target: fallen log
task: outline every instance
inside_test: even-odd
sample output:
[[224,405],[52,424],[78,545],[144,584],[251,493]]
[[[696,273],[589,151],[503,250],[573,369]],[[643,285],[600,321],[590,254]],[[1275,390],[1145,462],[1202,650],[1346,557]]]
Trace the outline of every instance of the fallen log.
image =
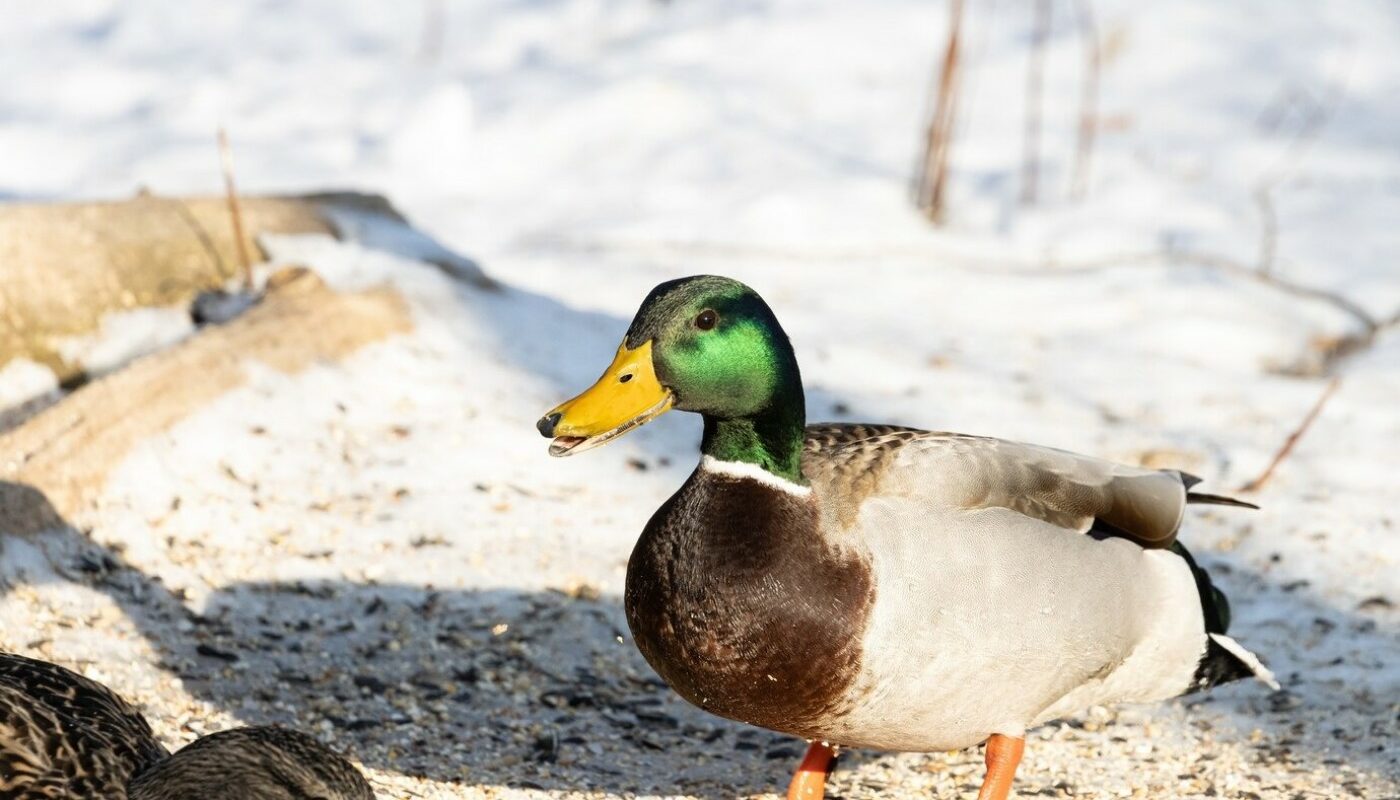
[[[185,308],[201,292],[226,287],[241,275],[239,244],[225,197],[176,198],[142,195],[132,199],[108,202],[0,205],[0,368],[21,357],[50,369],[59,383],[72,384],[86,377],[84,366],[67,344],[99,330],[108,314],[145,308]],[[259,261],[267,260],[257,241],[268,234],[328,234],[434,263],[459,278],[487,287],[491,283],[471,260],[457,255],[413,227],[384,197],[353,193],[328,193],[298,196],[246,197],[239,201],[248,251]]]
[[[168,429],[213,400],[244,383],[252,362],[292,374],[316,362],[338,361],[366,345],[412,329],[410,311],[398,293],[388,287],[353,293],[335,292],[308,269],[287,269],[275,273],[261,302],[227,324],[201,328],[195,335],[168,349],[133,362],[121,370],[83,385],[59,402],[0,437],[0,532],[19,533],[43,530],[59,519],[78,521],[105,484],[106,475],[139,441]],[[49,507],[21,500],[37,496],[46,499]]]

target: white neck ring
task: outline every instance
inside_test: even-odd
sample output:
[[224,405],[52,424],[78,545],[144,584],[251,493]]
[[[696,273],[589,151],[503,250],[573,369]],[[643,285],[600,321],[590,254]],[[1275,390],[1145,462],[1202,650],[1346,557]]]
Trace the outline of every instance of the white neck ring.
[[777,489],[797,497],[808,497],[811,493],[811,487],[798,484],[773,474],[756,465],[744,462],[720,460],[708,455],[703,455],[700,464],[702,470],[715,474],[733,478],[753,480],[771,488]]

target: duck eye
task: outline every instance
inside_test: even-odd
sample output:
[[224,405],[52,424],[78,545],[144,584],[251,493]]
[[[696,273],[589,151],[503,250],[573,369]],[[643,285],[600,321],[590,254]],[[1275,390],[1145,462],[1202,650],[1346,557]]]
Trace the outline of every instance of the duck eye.
[[707,308],[699,314],[695,320],[695,324],[698,329],[707,331],[712,329],[718,324],[718,316],[716,312]]

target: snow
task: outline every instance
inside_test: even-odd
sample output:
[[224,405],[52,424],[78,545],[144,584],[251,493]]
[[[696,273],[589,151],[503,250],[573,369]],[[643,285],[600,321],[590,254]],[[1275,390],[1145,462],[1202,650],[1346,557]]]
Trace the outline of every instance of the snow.
[[[969,4],[966,89],[954,147],[949,226],[935,231],[910,207],[907,193],[947,8],[913,0],[854,5],[806,0],[448,2],[438,54],[423,44],[425,4],[314,0],[285,4],[88,0],[27,6],[0,25],[0,198],[77,198],[218,190],[214,130],[228,127],[243,192],[314,191],[345,187],[387,194],[424,232],[376,226],[343,210],[356,242],[276,236],[263,243],[276,262],[310,265],[340,289],[391,283],[410,301],[416,331],[291,377],[269,370],[132,453],[108,482],[90,535],[206,612],[245,585],[323,580],[440,589],[539,592],[590,584],[615,608],[634,535],[693,466],[698,422],[676,413],[578,459],[549,459],[532,423],[540,413],[592,381],[608,361],[641,297],[660,280],[716,272],[749,282],[772,304],[799,351],[811,418],[886,421],[1012,438],[1202,474],[1207,490],[1229,494],[1258,474],[1325,388],[1328,377],[1308,370],[1328,343],[1359,331],[1356,314],[1251,278],[1269,225],[1261,191],[1277,216],[1273,277],[1346,297],[1377,322],[1400,312],[1400,58],[1400,12],[1383,3],[1093,3],[1104,46],[1099,135],[1084,201],[1069,198],[1082,54],[1073,4],[1057,4],[1047,49],[1041,203],[1020,204],[1021,114],[1030,14],[1021,3]],[[1237,637],[1303,701],[1311,732],[1365,724],[1400,691],[1399,617],[1400,569],[1395,446],[1400,440],[1400,332],[1391,326],[1365,351],[1337,362],[1341,387],[1262,493],[1260,512],[1192,511],[1182,538],[1232,598]],[[1288,716],[1255,717],[1257,687],[1230,687],[1208,704],[1145,712],[1180,745],[1202,719],[1227,728],[1212,746],[1286,728]],[[121,341],[159,348],[185,332],[159,311],[132,312],[77,348],[96,368]],[[159,711],[163,736],[178,730],[152,653],[140,646],[117,671]],[[41,366],[12,361],[0,374],[0,406],[50,390]],[[1135,787],[1132,743],[1082,793]],[[35,591],[55,608],[85,608],[103,597],[68,596],[53,577]],[[1069,749],[1030,769],[1029,786],[1053,786]],[[100,636],[57,633],[61,653],[101,652]],[[1395,757],[1350,750],[1346,761],[1394,776]],[[896,762],[902,784],[931,778],[909,759]],[[1341,781],[1314,739],[1306,763]],[[502,289],[470,286],[477,263]]]
[[58,386],[56,375],[46,366],[25,358],[16,358],[4,365],[0,370],[0,410],[9,409],[56,390]]
[[79,366],[87,376],[99,376],[116,368],[132,358],[157,351],[184,338],[194,329],[188,310],[182,307],[165,308],[140,308],[111,312],[102,316],[97,330],[86,335],[65,337],[55,342],[55,348],[65,361]]

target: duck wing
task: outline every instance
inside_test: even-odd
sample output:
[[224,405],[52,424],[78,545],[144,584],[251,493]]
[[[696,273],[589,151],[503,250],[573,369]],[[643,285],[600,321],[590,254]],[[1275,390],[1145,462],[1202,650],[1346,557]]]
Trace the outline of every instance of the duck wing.
[[807,427],[802,470],[822,496],[828,523],[848,527],[858,516],[861,503],[873,497],[898,497],[919,502],[931,510],[1003,508],[1058,527],[1100,537],[1125,538],[1147,549],[1164,549],[1173,546],[1188,502],[1210,502],[1249,506],[1239,501],[1187,491],[1200,480],[1180,471],[1137,468],[1056,449],[989,438],[884,425],[820,424]]

